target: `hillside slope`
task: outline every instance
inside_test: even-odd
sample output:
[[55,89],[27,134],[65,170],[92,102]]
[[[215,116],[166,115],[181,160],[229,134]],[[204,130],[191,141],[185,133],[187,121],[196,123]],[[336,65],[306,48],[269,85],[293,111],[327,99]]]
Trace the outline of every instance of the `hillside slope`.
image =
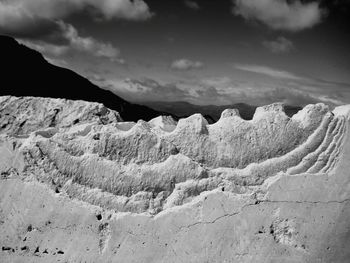
[[70,70],[53,65],[47,62],[40,53],[18,43],[15,39],[5,36],[0,36],[0,62],[1,82],[0,95],[25,96],[44,97],[68,99],[102,103],[107,107],[118,112],[125,121],[149,120],[160,115],[161,113],[148,107],[130,103],[119,97],[110,91],[104,90],[95,85],[85,78]]

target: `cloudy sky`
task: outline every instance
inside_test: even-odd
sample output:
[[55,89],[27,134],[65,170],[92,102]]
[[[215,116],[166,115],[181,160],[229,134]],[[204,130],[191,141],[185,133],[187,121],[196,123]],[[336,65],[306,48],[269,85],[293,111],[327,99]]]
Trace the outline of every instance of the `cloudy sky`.
[[104,88],[110,89],[122,97],[134,102],[151,101],[186,101],[196,104],[214,104],[218,105],[242,102],[258,105],[280,101],[292,104],[303,105],[320,101],[333,105],[350,103],[350,2],[346,0],[151,0],[0,0],[0,33],[13,36],[18,40],[40,51],[52,63],[72,69]]

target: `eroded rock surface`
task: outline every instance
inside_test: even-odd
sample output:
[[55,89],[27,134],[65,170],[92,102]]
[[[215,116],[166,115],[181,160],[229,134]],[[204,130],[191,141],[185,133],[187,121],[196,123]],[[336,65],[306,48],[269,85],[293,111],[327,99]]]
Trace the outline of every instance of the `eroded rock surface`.
[[307,262],[347,262],[350,257],[350,145],[349,126],[350,106],[337,107],[332,113],[324,104],[310,105],[289,118],[280,103],[258,108],[252,120],[243,120],[236,110],[225,110],[218,122],[209,125],[201,115],[194,115],[177,123],[169,117],[159,117],[148,122],[123,122],[117,113],[95,103],[37,98],[0,97],[0,262]]
[[[3,134],[7,133],[13,135],[28,135],[34,131],[41,132],[38,130],[49,128],[54,128],[52,130],[59,128],[67,128],[77,124],[89,122],[99,122],[105,124],[120,121],[122,120],[118,113],[108,109],[101,104],[82,101],[75,101],[60,99],[51,99],[28,97],[24,97],[18,98],[10,96],[0,97],[0,133]],[[47,137],[50,133],[48,131]],[[43,133],[41,135],[45,136]]]

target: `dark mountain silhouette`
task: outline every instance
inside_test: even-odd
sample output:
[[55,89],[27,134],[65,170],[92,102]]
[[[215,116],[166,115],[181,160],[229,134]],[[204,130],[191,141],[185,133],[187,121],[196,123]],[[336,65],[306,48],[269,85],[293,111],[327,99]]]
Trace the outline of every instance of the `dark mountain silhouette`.
[[[180,117],[184,117],[189,116],[196,113],[201,113],[207,120],[210,123],[216,122],[220,118],[222,111],[226,109],[233,108],[238,109],[242,118],[248,120],[252,119],[255,112],[257,106],[250,105],[243,103],[235,103],[237,104],[219,106],[213,105],[206,105],[204,106],[191,104],[187,102],[146,102],[142,104],[154,109],[161,111],[170,112],[175,115]],[[292,116],[303,107],[296,106],[284,105],[284,110],[288,116]]]
[[0,70],[1,74],[0,95],[25,96],[60,98],[76,100],[82,100],[101,103],[111,109],[118,111],[125,121],[136,121],[140,119],[147,121],[162,114],[169,115],[163,112],[159,112],[148,107],[130,103],[119,97],[110,91],[104,90],[95,85],[85,78],[70,70],[53,65],[47,62],[41,54],[19,43],[13,38],[6,36],[0,36]]

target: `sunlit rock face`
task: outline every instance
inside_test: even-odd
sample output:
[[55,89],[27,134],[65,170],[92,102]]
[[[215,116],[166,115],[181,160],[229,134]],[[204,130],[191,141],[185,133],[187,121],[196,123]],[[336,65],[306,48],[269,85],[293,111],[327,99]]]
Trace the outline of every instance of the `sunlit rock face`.
[[201,115],[194,115],[177,123],[169,117],[159,117],[148,122],[123,122],[117,112],[107,109],[101,104],[57,99],[0,97],[0,262],[348,262],[350,255],[350,147],[349,125],[350,106],[343,106],[331,111],[324,104],[310,105],[291,117],[286,116],[282,104],[274,104],[258,108],[252,120],[243,120],[235,109],[225,110],[218,122],[209,125]]

